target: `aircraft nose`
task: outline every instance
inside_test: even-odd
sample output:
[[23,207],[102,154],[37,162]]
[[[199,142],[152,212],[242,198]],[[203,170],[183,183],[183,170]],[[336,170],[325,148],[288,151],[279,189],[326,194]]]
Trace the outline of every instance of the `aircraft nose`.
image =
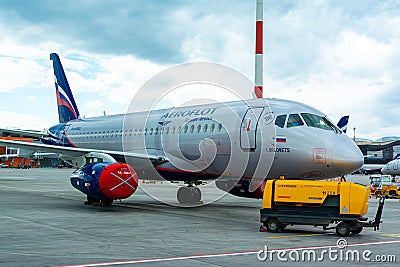
[[341,175],[349,174],[350,173],[361,168],[363,164],[363,155],[358,147],[351,139],[341,142],[335,146],[332,152],[332,167],[336,169]]

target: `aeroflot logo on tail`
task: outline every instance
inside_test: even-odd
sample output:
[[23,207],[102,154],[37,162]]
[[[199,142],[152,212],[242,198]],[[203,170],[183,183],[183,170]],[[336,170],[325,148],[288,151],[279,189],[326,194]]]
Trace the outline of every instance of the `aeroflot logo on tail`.
[[167,113],[162,116],[161,119],[169,118],[186,117],[200,115],[211,115],[219,108],[206,108],[204,109],[197,109],[181,111]]

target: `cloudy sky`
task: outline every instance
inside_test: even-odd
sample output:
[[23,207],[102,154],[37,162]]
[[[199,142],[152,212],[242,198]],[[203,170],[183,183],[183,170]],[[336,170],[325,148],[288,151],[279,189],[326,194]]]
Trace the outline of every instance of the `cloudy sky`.
[[[234,68],[253,80],[254,72],[254,37],[255,1],[214,0],[178,1],[125,0],[41,1],[0,0],[0,128],[11,127],[42,130],[58,122],[51,62],[48,55],[53,52],[59,54],[82,115],[89,116],[102,115],[103,109],[108,114],[123,113],[127,110],[131,95],[155,74],[177,64],[200,61],[215,62]],[[350,115],[349,136],[353,136],[353,126],[358,137],[376,139],[383,136],[400,135],[400,1],[388,0],[282,1],[264,0],[264,80],[265,96],[295,100],[314,106],[325,113],[335,122],[343,115]]]

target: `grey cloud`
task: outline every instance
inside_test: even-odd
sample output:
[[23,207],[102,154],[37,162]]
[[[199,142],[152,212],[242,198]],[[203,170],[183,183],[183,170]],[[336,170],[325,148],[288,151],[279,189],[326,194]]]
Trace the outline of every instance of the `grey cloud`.
[[[199,1],[194,3],[187,1],[150,1],[146,0],[126,1],[107,1],[103,0],[97,1],[25,1],[18,0],[14,1],[0,1],[1,22],[13,33],[13,38],[18,38],[20,42],[35,44],[46,41],[64,42],[70,48],[115,55],[132,54],[140,58],[162,63],[178,63],[184,60],[181,50],[181,45],[192,32],[188,25],[195,25],[196,21],[213,14],[223,13],[225,8],[230,13],[240,12],[240,1],[236,2],[238,7],[235,12],[235,5],[227,5],[233,3],[228,1]],[[182,21],[175,13],[181,10],[188,13],[189,21]],[[213,10],[208,6],[212,2]],[[248,5],[248,9],[252,9],[252,5]]]

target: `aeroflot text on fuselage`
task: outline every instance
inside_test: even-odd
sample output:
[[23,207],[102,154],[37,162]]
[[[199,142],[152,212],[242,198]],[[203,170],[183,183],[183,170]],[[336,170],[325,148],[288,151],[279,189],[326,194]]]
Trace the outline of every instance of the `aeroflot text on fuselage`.
[[200,115],[211,115],[219,108],[206,108],[204,109],[196,109],[183,111],[173,112],[167,113],[162,116],[161,119],[170,118],[182,117],[186,117]]

